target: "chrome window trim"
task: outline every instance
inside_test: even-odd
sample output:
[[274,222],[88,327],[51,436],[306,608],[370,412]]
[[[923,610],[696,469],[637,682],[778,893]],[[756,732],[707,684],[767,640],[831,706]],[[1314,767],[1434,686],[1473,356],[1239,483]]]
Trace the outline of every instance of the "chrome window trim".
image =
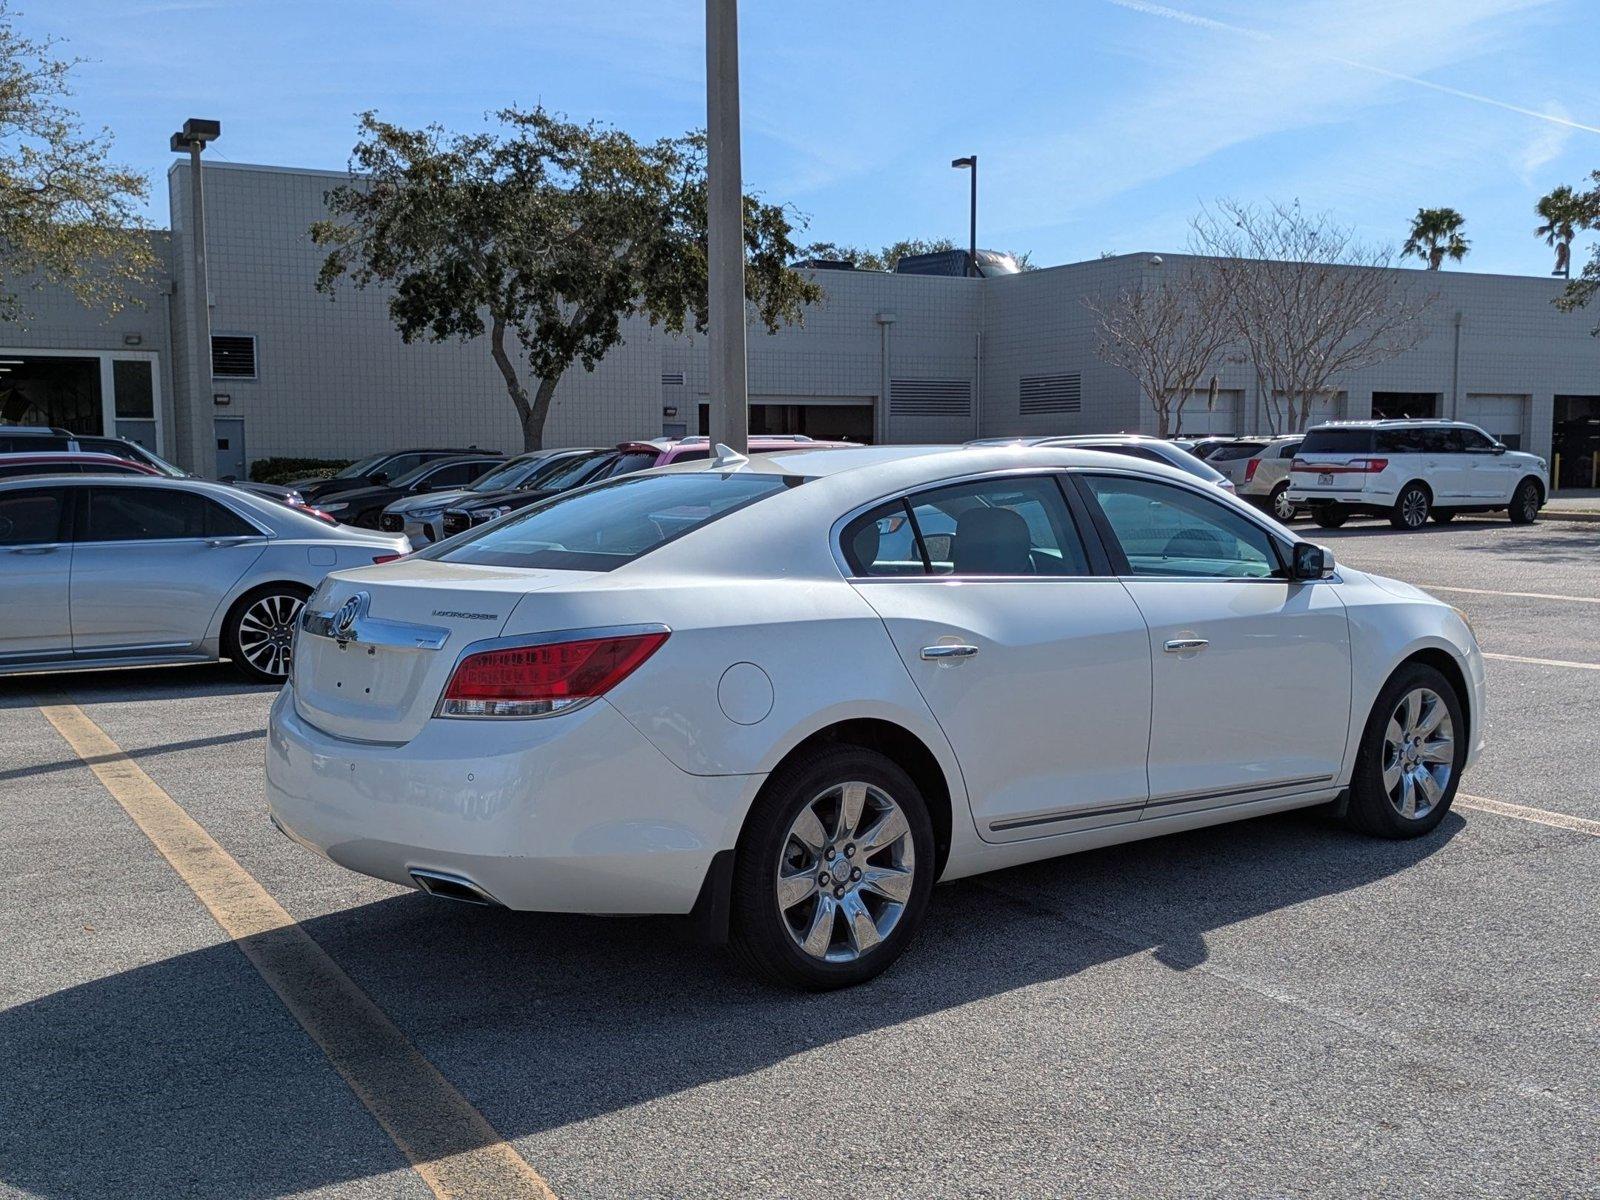
[[477,721],[516,721],[539,720],[562,716],[581,710],[604,697],[587,697],[561,709],[547,713],[522,715],[483,715],[449,714],[442,711],[450,682],[463,661],[471,655],[500,649],[529,648],[563,642],[658,633],[671,635],[672,629],[662,622],[577,628],[501,636],[470,642],[461,649],[451,666],[432,713],[433,719]]

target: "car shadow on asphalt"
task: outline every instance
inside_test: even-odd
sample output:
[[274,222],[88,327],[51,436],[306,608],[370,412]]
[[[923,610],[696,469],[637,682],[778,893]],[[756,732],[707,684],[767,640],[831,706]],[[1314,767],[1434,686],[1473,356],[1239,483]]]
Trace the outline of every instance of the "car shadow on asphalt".
[[1368,537],[1391,537],[1402,543],[1411,539],[1421,539],[1423,543],[1451,534],[1482,534],[1480,540],[1470,541],[1457,537],[1449,547],[1449,551],[1472,555],[1491,555],[1501,562],[1523,560],[1533,563],[1573,563],[1592,564],[1600,544],[1600,526],[1549,526],[1515,527],[1505,521],[1459,518],[1446,525],[1430,524],[1416,531],[1397,531],[1387,525],[1347,526],[1334,530],[1300,526],[1294,530],[1303,539],[1331,544],[1346,541],[1358,542]]
[[227,663],[203,663],[176,667],[136,667],[76,672],[44,672],[0,678],[0,710],[34,707],[42,697],[67,696],[76,703],[119,703],[273,693],[282,685],[256,683],[245,679]]
[[[1357,889],[1418,865],[1465,827],[1454,813],[1426,839],[1392,842],[1359,837],[1312,813],[1291,813],[1084,853],[939,887],[917,945],[887,974],[861,988],[823,995],[777,991],[737,973],[724,953],[693,945],[680,923],[666,918],[605,918],[509,913],[408,894],[310,919],[302,926],[507,1138],[555,1129],[720,1080],[741,1077],[823,1045],[1034,985],[1063,980],[1103,963],[1147,952],[1171,969],[1187,971],[1206,961],[1209,932],[1315,899]],[[376,1176],[404,1165],[381,1135],[357,1138],[313,1101],[343,1087],[234,945],[225,942],[69,988],[0,1014],[0,1181],[43,1197],[113,1197],[188,1194],[262,1198]]]

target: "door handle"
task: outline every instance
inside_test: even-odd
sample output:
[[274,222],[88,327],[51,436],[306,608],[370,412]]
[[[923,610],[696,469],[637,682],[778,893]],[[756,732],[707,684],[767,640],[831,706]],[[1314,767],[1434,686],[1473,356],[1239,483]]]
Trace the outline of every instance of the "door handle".
[[939,644],[922,648],[920,654],[922,659],[934,661],[941,660],[970,658],[978,653],[978,646],[959,644]]
[[1171,653],[1179,653],[1202,650],[1209,645],[1208,640],[1199,638],[1179,638],[1165,641],[1165,651]]

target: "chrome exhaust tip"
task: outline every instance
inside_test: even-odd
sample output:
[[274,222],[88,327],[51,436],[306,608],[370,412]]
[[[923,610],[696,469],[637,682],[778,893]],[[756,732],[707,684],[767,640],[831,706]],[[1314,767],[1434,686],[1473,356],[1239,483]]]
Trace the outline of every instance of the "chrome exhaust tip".
[[487,907],[503,907],[500,903],[482,889],[463,877],[443,872],[417,868],[411,868],[408,872],[418,888],[429,895]]

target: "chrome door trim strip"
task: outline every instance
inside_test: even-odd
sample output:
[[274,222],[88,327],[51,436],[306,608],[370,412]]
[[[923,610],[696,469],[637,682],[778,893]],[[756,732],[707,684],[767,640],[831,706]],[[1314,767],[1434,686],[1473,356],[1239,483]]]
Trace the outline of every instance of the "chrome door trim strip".
[[1167,794],[1139,804],[1121,804],[1093,809],[1069,811],[1056,810],[1044,813],[989,822],[988,829],[993,833],[1041,825],[1200,801],[1256,796],[1261,793],[1288,789],[1317,790],[1312,785],[1332,783],[1336,776],[1322,775],[1221,790],[1202,790],[1191,792]]

